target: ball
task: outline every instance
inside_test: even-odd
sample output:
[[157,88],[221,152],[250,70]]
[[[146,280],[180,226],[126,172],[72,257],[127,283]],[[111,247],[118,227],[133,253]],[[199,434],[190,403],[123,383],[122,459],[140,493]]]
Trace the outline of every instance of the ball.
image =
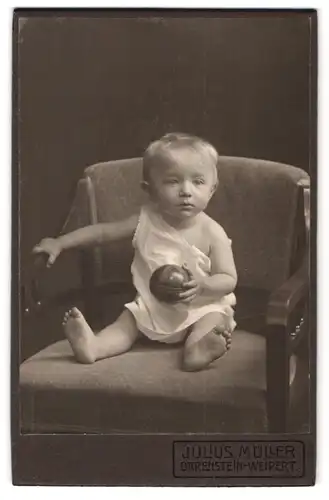
[[163,265],[154,271],[150,280],[150,289],[153,295],[160,301],[168,303],[173,303],[178,302],[178,293],[183,291],[183,285],[191,279],[192,275],[187,269],[177,265]]

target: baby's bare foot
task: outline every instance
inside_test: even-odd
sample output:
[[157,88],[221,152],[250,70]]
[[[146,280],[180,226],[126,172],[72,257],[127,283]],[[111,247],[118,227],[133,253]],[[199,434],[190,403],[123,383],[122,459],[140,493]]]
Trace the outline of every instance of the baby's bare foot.
[[231,347],[231,333],[227,331],[219,331],[215,326],[209,333],[205,335],[198,341],[185,346],[184,355],[184,369],[187,371],[196,371],[201,370],[217,359],[223,356]]
[[82,313],[75,307],[65,313],[62,324],[66,336],[69,341],[77,361],[81,363],[93,363],[95,360],[95,355],[93,347],[94,334],[85,319]]

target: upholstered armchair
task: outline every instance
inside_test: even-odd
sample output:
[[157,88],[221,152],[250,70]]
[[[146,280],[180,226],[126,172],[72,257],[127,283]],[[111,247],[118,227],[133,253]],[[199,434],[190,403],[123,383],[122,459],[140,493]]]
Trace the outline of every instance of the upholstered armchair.
[[[192,373],[181,371],[181,346],[161,344],[142,339],[130,352],[89,365],[77,364],[66,339],[53,343],[23,362],[20,367],[20,415],[22,432],[129,432],[209,432],[236,433],[304,431],[308,428],[307,410],[308,406],[309,363],[308,286],[309,281],[307,223],[304,201],[309,191],[309,177],[303,170],[287,165],[261,160],[232,157],[220,157],[219,186],[208,208],[208,213],[223,226],[232,241],[238,273],[236,320],[238,325],[233,337],[231,350],[204,371]],[[130,273],[132,254],[131,241],[127,240],[80,252],[82,288],[67,291],[60,296],[39,297],[36,282],[25,286],[23,309],[26,315],[37,315],[57,305],[82,300],[83,311],[91,325],[96,329],[115,319],[125,303],[135,295]],[[138,158],[100,163],[87,168],[77,187],[75,198],[63,231],[67,232],[85,225],[121,219],[138,211],[145,196],[140,188],[142,160]],[[299,421],[300,414],[306,417]]]

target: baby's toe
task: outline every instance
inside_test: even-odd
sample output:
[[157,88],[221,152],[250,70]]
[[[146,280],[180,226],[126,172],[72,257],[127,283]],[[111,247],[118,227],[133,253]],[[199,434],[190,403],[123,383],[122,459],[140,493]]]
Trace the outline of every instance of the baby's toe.
[[72,307],[74,308],[70,309],[69,313],[70,317],[75,318],[81,317],[80,316],[80,312],[76,307]]
[[228,330],[223,330],[221,333],[222,335],[225,339],[226,340],[231,339],[231,332]]
[[226,343],[226,348],[229,350],[230,349],[232,344],[232,340],[230,336],[229,338],[225,339]]
[[63,320],[64,325],[68,320],[70,315],[68,310],[64,315]]

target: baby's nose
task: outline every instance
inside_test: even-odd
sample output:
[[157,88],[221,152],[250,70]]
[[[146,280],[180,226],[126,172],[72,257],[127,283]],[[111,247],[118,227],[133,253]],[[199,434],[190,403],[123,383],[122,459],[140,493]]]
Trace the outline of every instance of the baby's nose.
[[190,183],[184,182],[186,183],[182,183],[180,189],[180,195],[183,196],[191,196],[191,188],[189,184]]

